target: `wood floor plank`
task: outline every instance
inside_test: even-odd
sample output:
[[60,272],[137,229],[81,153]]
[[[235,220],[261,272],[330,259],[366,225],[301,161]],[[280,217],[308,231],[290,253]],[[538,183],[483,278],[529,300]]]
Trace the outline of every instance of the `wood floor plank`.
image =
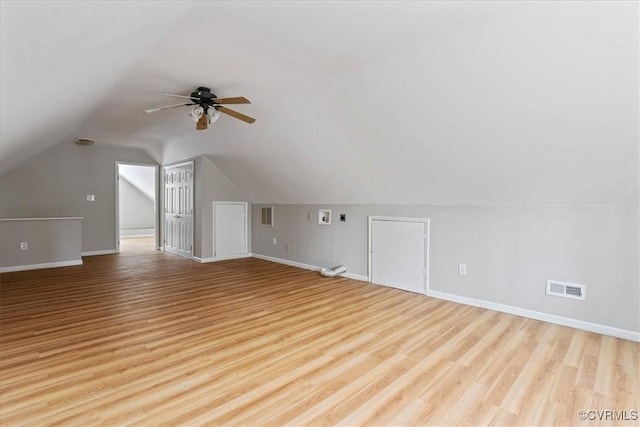
[[88,257],[81,266],[0,274],[0,422],[2,426],[43,425],[158,425],[493,425],[579,424],[578,410],[638,410],[640,399],[640,344],[466,305],[462,305],[344,278],[323,278],[317,273],[252,258],[203,264],[138,246],[120,254]]

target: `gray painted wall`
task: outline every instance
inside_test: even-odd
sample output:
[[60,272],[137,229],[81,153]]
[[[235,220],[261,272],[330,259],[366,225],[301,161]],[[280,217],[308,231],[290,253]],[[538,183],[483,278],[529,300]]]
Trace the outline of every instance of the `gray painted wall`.
[[[194,256],[200,258],[211,258],[213,254],[213,201],[231,201],[248,202],[247,198],[239,191],[237,187],[224,176],[215,165],[209,156],[205,155],[181,160],[178,154],[175,160],[167,164],[181,163],[185,161],[193,161],[195,178],[194,187]],[[161,194],[160,206],[163,206],[163,190]],[[249,233],[249,252],[250,250],[251,238]]]
[[[331,267],[344,263],[350,273],[367,276],[367,215],[374,215],[430,218],[430,289],[475,299],[488,301],[633,331],[640,331],[640,296],[639,292],[638,206],[458,206],[344,205],[274,205],[274,227],[260,226],[259,208],[265,205],[253,204],[252,252],[312,265]],[[587,285],[585,302],[545,295],[546,279],[553,279]],[[317,225],[317,211],[321,208],[332,209],[332,226]],[[467,276],[459,276],[456,269],[459,263],[467,263]],[[339,213],[347,214],[347,222],[339,222]],[[284,244],[289,244],[289,252],[285,252]],[[312,220],[307,219],[308,212],[312,214]],[[271,243],[276,236],[278,245]]]
[[[5,221],[0,219],[0,267],[9,267],[55,263],[61,263],[73,261],[81,262],[81,237],[82,219],[56,219],[52,220]],[[28,242],[28,250],[20,250],[20,242]]]
[[152,235],[155,225],[155,214],[154,201],[151,199],[136,186],[132,185],[122,174],[119,181],[119,223],[121,234],[123,230],[134,229],[151,229]]
[[[84,217],[82,224],[82,252],[109,250],[115,250],[115,161],[154,164],[156,163],[147,153],[139,149],[100,146],[99,142],[93,146],[79,146],[71,142],[62,142],[38,155],[20,166],[7,172],[0,176],[0,218],[29,217],[53,217],[76,216]],[[88,194],[95,194],[95,202],[89,202],[85,199]]]

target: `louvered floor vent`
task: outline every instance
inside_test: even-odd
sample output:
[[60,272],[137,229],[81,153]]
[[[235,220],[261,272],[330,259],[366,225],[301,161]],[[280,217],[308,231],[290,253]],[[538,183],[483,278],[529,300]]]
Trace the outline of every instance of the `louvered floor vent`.
[[586,286],[581,284],[577,284],[564,282],[553,280],[547,280],[546,294],[575,299],[585,300],[585,296]]

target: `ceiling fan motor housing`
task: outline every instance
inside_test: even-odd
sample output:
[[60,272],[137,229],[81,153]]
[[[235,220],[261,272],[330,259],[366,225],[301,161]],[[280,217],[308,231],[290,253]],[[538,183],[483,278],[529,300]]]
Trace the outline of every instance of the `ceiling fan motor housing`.
[[194,102],[202,106],[206,110],[208,107],[213,106],[213,99],[215,99],[218,97],[212,93],[210,89],[206,87],[198,87],[196,91],[191,93],[191,97],[194,98],[199,99],[200,102]]

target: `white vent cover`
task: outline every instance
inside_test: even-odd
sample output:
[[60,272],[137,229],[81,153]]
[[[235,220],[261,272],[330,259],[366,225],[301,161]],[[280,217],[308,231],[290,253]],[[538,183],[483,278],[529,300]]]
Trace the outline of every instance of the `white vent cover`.
[[273,208],[274,207],[271,206],[267,207],[262,207],[261,210],[261,225],[266,226],[272,226],[274,225],[273,220]]
[[547,280],[546,290],[546,294],[575,299],[585,300],[585,296],[586,286],[581,284],[577,284],[564,282],[553,280]]

